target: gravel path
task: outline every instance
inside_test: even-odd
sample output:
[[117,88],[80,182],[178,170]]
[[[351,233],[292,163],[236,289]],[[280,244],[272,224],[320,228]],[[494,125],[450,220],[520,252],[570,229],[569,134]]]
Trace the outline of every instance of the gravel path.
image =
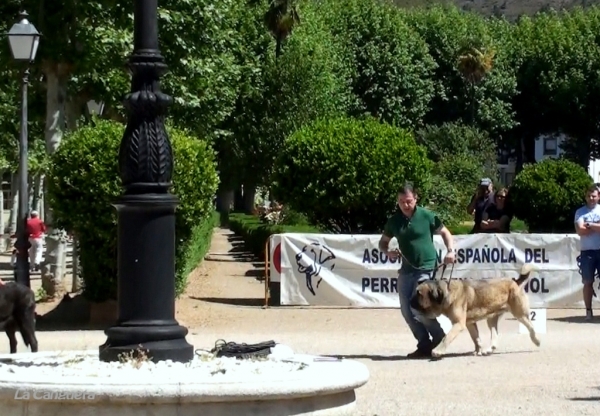
[[[227,230],[217,230],[207,261],[193,273],[188,291],[177,303],[177,318],[191,329],[188,339],[197,348],[211,348],[219,338],[237,342],[258,342],[272,339],[288,345],[300,353],[338,355],[354,358],[365,363],[371,371],[371,380],[358,391],[358,416],[395,416],[399,415],[506,416],[519,415],[544,416],[597,415],[600,410],[600,373],[597,369],[600,349],[599,322],[582,323],[583,310],[548,310],[548,333],[540,335],[542,345],[539,349],[532,344],[527,335],[519,335],[516,321],[506,318],[500,322],[499,352],[486,358],[470,356],[473,347],[467,332],[461,334],[448,350],[449,356],[439,361],[408,361],[402,357],[414,348],[415,342],[397,310],[359,310],[278,308],[261,309],[264,285],[255,278],[263,272],[237,247],[238,243]],[[96,348],[106,340],[102,331],[54,332],[38,332],[41,350],[51,350]],[[484,324],[480,328],[486,347],[489,333]],[[7,352],[8,343],[0,341],[0,352]]]

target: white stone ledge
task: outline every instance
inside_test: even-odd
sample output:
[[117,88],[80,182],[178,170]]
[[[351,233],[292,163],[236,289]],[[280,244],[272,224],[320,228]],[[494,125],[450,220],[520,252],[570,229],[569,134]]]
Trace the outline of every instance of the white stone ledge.
[[[12,365],[0,365],[0,415],[5,416],[52,416],[62,414],[69,416],[197,416],[257,415],[264,416],[302,415],[310,416],[333,415],[350,415],[355,406],[355,390],[368,382],[369,372],[364,364],[351,360],[329,361],[313,361],[314,357],[297,355],[291,361],[308,364],[300,370],[279,372],[271,367],[268,372],[255,374],[240,381],[234,379],[241,374],[233,374],[229,377],[203,377],[201,373],[194,379],[194,368],[173,368],[177,373],[175,378],[162,378],[149,371],[139,370],[139,377],[133,376],[131,370],[127,371],[127,377],[111,376],[64,377],[59,366],[52,375],[38,373],[31,367],[11,372]],[[0,355],[0,360],[8,358],[21,362],[43,359],[47,360],[57,356],[58,352],[43,352],[35,354]],[[97,356],[97,351],[80,351],[69,353]]]

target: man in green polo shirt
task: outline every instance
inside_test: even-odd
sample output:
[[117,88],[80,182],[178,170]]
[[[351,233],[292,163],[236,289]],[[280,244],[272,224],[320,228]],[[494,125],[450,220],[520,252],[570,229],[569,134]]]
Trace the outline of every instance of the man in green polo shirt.
[[[388,219],[379,243],[379,249],[387,254],[390,259],[402,257],[402,265],[398,275],[398,288],[401,312],[418,343],[417,350],[407,355],[407,358],[424,358],[431,357],[431,350],[441,342],[445,334],[437,320],[428,318],[416,313],[410,306],[410,299],[418,283],[433,278],[437,265],[437,255],[433,240],[433,234],[440,234],[447,249],[447,253],[444,259],[444,263],[449,264],[455,261],[453,238],[450,232],[442,223],[438,216],[425,208],[417,206],[417,194],[411,184],[405,184],[399,192],[397,201],[400,210]],[[394,236],[398,242],[399,250],[389,250],[389,242]]]

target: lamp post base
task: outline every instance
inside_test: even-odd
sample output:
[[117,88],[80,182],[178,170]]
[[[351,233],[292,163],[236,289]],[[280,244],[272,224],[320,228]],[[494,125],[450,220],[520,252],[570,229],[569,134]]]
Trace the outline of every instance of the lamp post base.
[[188,332],[187,328],[178,325],[170,326],[151,326],[125,327],[117,326],[106,330],[107,341],[99,347],[99,360],[107,362],[121,361],[127,357],[135,358],[145,354],[148,360],[155,362],[170,360],[174,362],[188,362],[192,360],[194,355],[194,347],[187,342],[185,338]]
[[172,194],[146,194],[122,195],[115,205],[118,212],[118,306],[119,318],[116,325],[106,330],[107,340],[100,348],[100,361],[120,361],[119,355],[123,353],[136,355],[142,351],[152,361],[172,360],[178,362],[189,362],[193,357],[193,347],[185,339],[188,329],[178,324],[175,318],[175,212],[178,201]]

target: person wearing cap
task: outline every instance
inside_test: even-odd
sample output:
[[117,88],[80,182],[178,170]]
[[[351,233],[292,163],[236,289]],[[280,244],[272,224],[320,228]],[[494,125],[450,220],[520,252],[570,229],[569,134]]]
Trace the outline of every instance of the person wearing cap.
[[483,214],[490,204],[494,203],[493,194],[493,184],[490,178],[481,179],[476,191],[471,200],[467,208],[468,215],[474,215],[474,225],[471,234],[482,232],[481,223],[483,218]]
[[30,262],[30,269],[38,272],[42,258],[43,236],[46,230],[44,222],[40,219],[37,211],[31,211],[30,217],[27,221],[27,231],[29,235],[29,240],[31,247],[29,252]]

